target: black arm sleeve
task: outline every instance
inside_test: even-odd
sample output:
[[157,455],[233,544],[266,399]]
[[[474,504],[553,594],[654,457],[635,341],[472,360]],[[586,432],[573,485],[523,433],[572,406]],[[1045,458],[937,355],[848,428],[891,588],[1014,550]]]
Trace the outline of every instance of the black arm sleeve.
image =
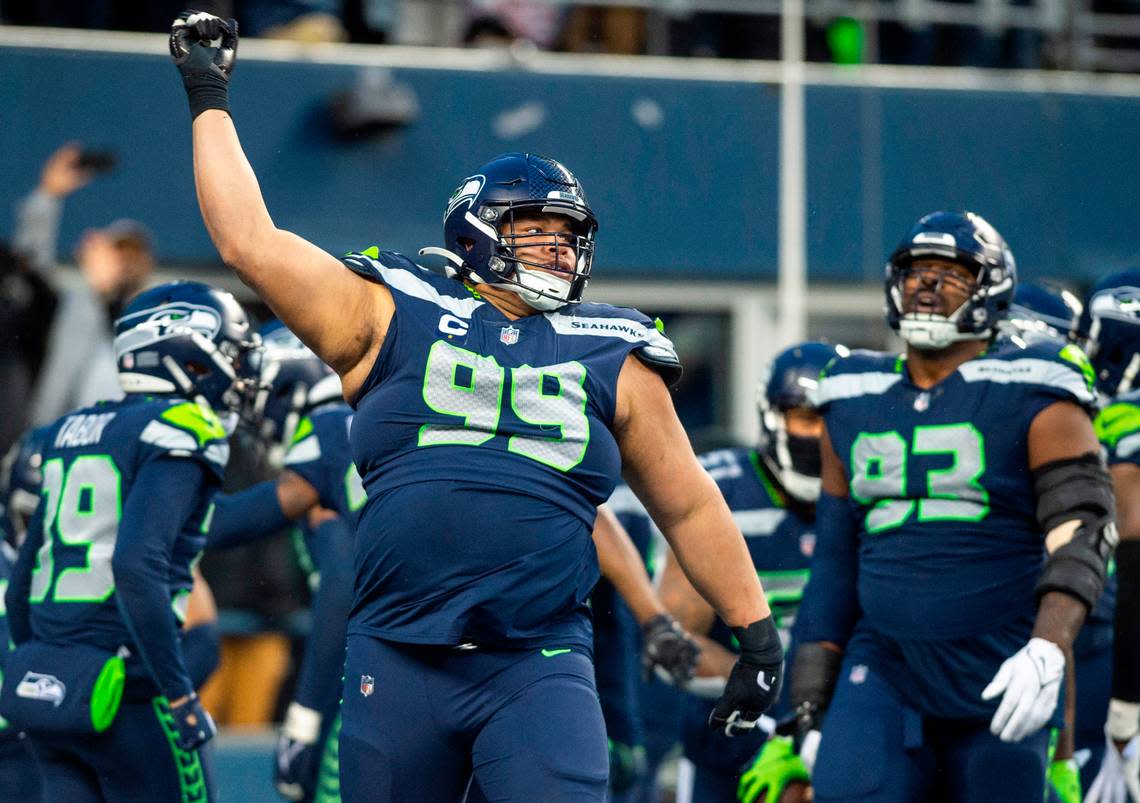
[[1127,702],[1140,702],[1140,541],[1121,541],[1116,550],[1117,581],[1118,585],[1115,611],[1114,648],[1114,668],[1112,680],[1112,697]]

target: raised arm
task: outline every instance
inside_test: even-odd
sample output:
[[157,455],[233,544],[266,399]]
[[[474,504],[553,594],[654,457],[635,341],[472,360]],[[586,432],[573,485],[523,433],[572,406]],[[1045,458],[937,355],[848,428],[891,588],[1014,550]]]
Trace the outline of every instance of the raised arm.
[[[228,23],[210,15],[198,14],[176,21],[170,47],[189,95],[193,120],[194,171],[199,203],[204,222],[222,258],[312,350],[341,375],[346,395],[351,395],[364,380],[378,352],[394,309],[389,290],[346,269],[336,258],[293,233],[277,228],[270,217],[253,171],[243,151],[228,109],[228,82],[236,54],[236,29],[229,31]],[[209,46],[210,39],[221,37],[220,46]]]

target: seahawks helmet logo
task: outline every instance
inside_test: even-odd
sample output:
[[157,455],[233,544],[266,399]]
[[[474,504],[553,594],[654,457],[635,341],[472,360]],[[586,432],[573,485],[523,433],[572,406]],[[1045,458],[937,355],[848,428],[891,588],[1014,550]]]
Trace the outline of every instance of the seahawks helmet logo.
[[449,217],[459,206],[465,203],[469,209],[475,199],[481,192],[486,182],[485,176],[480,174],[468,178],[457,188],[449,200],[445,218]]
[[1128,320],[1132,320],[1140,317],[1140,288],[1127,286],[1096,294],[1090,304],[1090,312],[1093,316]]

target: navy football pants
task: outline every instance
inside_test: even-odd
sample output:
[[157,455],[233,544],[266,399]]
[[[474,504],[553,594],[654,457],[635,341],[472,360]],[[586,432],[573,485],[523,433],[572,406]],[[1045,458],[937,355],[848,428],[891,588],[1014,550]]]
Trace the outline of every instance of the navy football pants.
[[472,774],[488,801],[604,801],[608,772],[607,741],[590,658],[581,649],[471,650],[389,643],[363,635],[349,635],[348,640],[339,749],[341,792],[343,803],[426,801],[460,801]]
[[1017,744],[1006,744],[990,733],[987,721],[926,719],[907,704],[874,666],[852,671],[857,661],[845,660],[835,694],[826,715],[813,778],[815,802],[844,801],[851,803],[906,803],[922,801],[944,801],[958,803],[1040,803],[1044,796],[1049,733],[1047,728]]
[[29,735],[28,742],[43,780],[43,800],[73,803],[136,803],[143,800],[177,803],[202,803],[215,799],[209,773],[208,748],[190,753],[179,750],[173,743],[173,725],[166,703],[156,701],[124,702],[110,728],[102,734],[67,735],[51,734]]

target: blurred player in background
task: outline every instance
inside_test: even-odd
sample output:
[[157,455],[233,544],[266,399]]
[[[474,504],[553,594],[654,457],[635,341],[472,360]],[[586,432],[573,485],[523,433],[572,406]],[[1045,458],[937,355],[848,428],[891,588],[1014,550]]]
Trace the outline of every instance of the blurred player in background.
[[[233,409],[239,404],[238,365],[256,343],[243,310],[231,296],[198,283],[174,282],[136,296],[117,323],[115,347],[125,399],[72,412],[45,430],[41,458],[40,502],[30,520],[6,597],[15,648],[7,667],[21,667],[19,688],[3,702],[12,722],[24,728],[44,782],[44,798],[52,800],[208,799],[212,794],[202,747],[214,734],[213,723],[198,701],[179,639],[192,584],[191,568],[205,541],[203,526],[228,456],[225,431],[215,411]],[[20,698],[19,721],[11,713],[14,698]],[[116,676],[122,704],[113,687]]]
[[[1091,290],[1079,328],[1087,337],[1087,346],[1099,389],[1105,398],[1105,405],[1095,421],[1097,434],[1106,451],[1115,489],[1120,542],[1116,550],[1116,601],[1112,631],[1103,617],[1098,621],[1097,642],[1102,654],[1111,655],[1111,695],[1105,690],[1087,712],[1078,707],[1078,721],[1086,722],[1084,734],[1092,746],[1092,760],[1086,780],[1095,774],[1086,799],[1092,803],[1140,803],[1140,629],[1136,612],[1140,609],[1140,384],[1136,381],[1140,371],[1140,270],[1132,269],[1105,276]],[[1079,707],[1085,698],[1081,672],[1077,672]]]
[[[805,733],[823,724],[812,779],[816,801],[945,800],[964,801],[1041,801],[1044,795],[1050,731],[1063,723],[1058,701],[1068,650],[1104,588],[1107,562],[1116,540],[1112,491],[1089,415],[1095,401],[1090,367],[1081,349],[1047,340],[1025,345],[993,337],[1012,300],[1016,278],[1014,258],[998,232],[977,214],[938,212],[920,219],[887,262],[887,320],[908,344],[905,356],[860,351],[835,362],[820,381],[820,406],[824,413],[821,498],[817,506],[817,546],[796,629],[797,649],[790,694]],[[801,751],[810,759],[812,734]]]
[[[717,483],[747,541],[753,565],[763,583],[785,644],[790,645],[789,633],[807,579],[814,542],[814,506],[819,494],[819,440],[823,420],[813,401],[821,371],[834,358],[848,354],[847,349],[812,341],[784,349],[766,366],[758,397],[761,436],[757,446],[718,450],[700,456],[702,464]],[[808,775],[785,736],[766,741],[776,721],[769,719],[769,728],[731,741],[705,727],[712,705],[708,691],[701,696],[692,687],[686,697],[682,740],[685,758],[691,763],[690,788],[677,792],[694,801],[735,801],[739,792],[744,800],[777,800],[787,784],[807,781]],[[667,559],[661,586],[662,599],[681,624],[698,638],[703,650],[697,672],[707,688],[710,680],[725,681],[737,655],[730,631],[671,561]],[[786,695],[770,714],[776,718],[788,713]],[[754,766],[741,778],[754,756]]]
[[353,541],[356,518],[365,498],[360,478],[352,463],[348,440],[353,411],[343,402],[340,383],[334,372],[277,320],[261,327],[262,350],[253,358],[257,385],[251,394],[245,420],[257,431],[273,463],[284,468],[279,477],[230,495],[218,495],[208,534],[207,547],[220,550],[274,535],[294,520],[302,520],[294,542],[313,593],[311,623],[294,691],[274,753],[274,783],[279,793],[291,800],[339,801],[337,742],[346,627],[353,591]]
[[[1113,613],[1117,589],[1111,561],[1104,593],[1086,620],[1073,647],[1072,664],[1066,666],[1065,707],[1065,728],[1059,731],[1048,777],[1056,798],[1062,803],[1079,803],[1082,793],[1098,770],[1104,747],[1102,728],[1111,682],[1111,645]],[[1077,297],[1065,289],[1047,284],[1018,284],[1008,315],[999,325],[1002,334],[1025,344],[1049,340],[1059,349],[1076,340],[1077,325],[1084,306]]]
[[463,181],[448,203],[444,247],[425,250],[449,261],[448,278],[427,272],[400,255],[373,248],[338,260],[272,223],[228,113],[228,83],[237,47],[236,25],[208,15],[188,14],[174,22],[170,46],[192,106],[195,180],[204,220],[220,253],[312,350],[336,371],[356,411],[349,441],[368,496],[356,532],[356,598],[349,624],[340,740],[341,792],[344,800],[457,799],[473,775],[489,799],[530,800],[538,789],[549,799],[603,800],[608,772],[605,730],[595,690],[586,599],[599,574],[591,534],[598,506],[610,495],[620,466],[649,508],[694,582],[733,629],[743,649],[712,720],[728,732],[751,729],[778,693],[782,652],[774,621],[732,515],[691,451],[665,386],[680,367],[670,342],[639,312],[579,302],[592,265],[596,220],[574,175],[552,160],[528,154],[505,154]]

